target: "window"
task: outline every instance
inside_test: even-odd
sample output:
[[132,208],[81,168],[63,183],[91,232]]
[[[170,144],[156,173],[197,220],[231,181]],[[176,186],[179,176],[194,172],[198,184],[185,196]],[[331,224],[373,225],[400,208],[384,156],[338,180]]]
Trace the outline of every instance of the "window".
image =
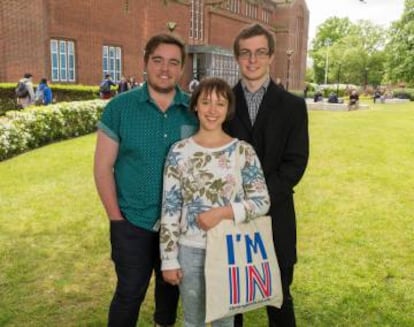
[[252,4],[248,2],[246,2],[246,16],[253,19],[257,19],[258,7],[257,5]]
[[51,80],[61,82],[75,82],[76,78],[75,48],[75,44],[73,41],[52,39],[50,42],[51,66]]
[[203,40],[203,5],[202,0],[192,0],[191,3],[191,11],[190,32],[190,38],[192,38],[198,40]]
[[103,46],[103,55],[102,60],[103,64],[102,69],[102,74],[103,78],[106,74],[110,74],[112,79],[115,81],[120,81],[122,74],[122,51],[120,47],[110,46]]
[[263,8],[262,11],[262,21],[268,24],[269,24],[271,16],[272,16],[272,11],[269,9]]
[[230,11],[235,13],[238,14],[240,13],[240,4],[241,0],[228,0],[229,9]]
[[212,76],[219,77],[225,80],[231,85],[235,85],[238,81],[240,77],[237,63],[234,58],[231,52],[227,54],[217,53],[208,53],[201,55],[200,65],[198,66],[200,75],[199,77],[209,76],[210,77]]

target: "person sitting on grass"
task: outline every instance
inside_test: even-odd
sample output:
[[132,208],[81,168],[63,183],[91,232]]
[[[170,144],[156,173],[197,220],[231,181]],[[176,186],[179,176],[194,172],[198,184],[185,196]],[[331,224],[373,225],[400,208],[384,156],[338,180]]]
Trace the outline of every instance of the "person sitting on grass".
[[331,92],[328,98],[328,103],[337,103],[339,102],[336,93],[332,92]]
[[323,100],[323,96],[321,91],[319,90],[317,90],[314,95],[314,102],[322,102]]
[[359,105],[359,96],[356,90],[352,90],[352,91],[349,97],[348,110],[349,111],[358,109]]

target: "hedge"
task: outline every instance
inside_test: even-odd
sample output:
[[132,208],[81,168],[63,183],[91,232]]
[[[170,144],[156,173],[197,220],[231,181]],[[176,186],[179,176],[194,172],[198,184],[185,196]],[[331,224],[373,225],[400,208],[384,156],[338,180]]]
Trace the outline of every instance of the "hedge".
[[35,107],[30,107],[20,111],[15,110],[6,112],[5,116],[0,118],[0,161],[7,159],[24,152],[58,140],[68,139],[74,137],[90,133],[96,130],[96,124],[102,112],[107,101],[98,99],[99,100],[65,102],[47,106]]
[[393,95],[395,98],[404,99],[410,99],[410,101],[414,101],[414,89],[410,88],[398,88],[393,91]]
[[[50,84],[53,94],[54,102],[59,103],[59,102],[74,101],[91,100],[99,98],[99,86],[74,85]],[[16,83],[0,83],[0,116],[5,114],[7,111],[16,109],[16,98],[15,93]],[[34,85],[36,90],[37,85]]]

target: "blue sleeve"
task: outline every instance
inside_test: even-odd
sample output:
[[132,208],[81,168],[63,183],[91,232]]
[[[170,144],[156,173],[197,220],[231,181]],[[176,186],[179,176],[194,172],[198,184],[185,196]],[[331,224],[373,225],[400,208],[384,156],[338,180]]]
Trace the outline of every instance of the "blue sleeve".
[[45,104],[50,104],[52,101],[53,95],[52,97],[52,92],[50,88],[45,88],[44,91],[44,100]]

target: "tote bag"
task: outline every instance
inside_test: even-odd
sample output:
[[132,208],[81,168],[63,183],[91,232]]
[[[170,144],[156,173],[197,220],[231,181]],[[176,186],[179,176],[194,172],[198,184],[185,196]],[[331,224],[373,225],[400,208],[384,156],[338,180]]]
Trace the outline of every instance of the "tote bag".
[[283,296],[279,268],[274,249],[270,216],[262,216],[246,223],[235,224],[229,220],[224,220],[214,228],[208,231],[207,238],[205,269],[206,291],[206,323],[214,320],[266,306],[273,306],[280,308],[283,301]]

